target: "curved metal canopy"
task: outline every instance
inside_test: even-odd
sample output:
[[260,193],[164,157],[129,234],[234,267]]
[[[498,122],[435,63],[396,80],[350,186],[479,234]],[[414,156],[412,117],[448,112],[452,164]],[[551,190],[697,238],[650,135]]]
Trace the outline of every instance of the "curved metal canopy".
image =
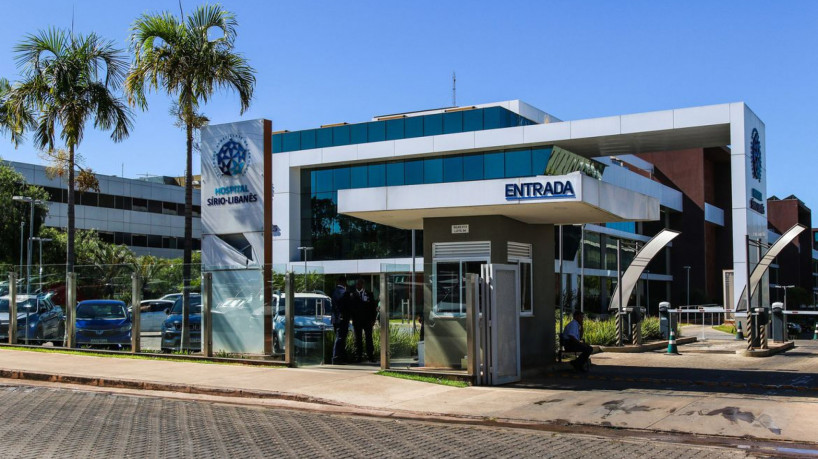
[[[803,225],[796,224],[788,230],[775,241],[753,270],[750,276],[751,295],[755,295],[756,290],[768,268],[781,251],[801,233],[806,229]],[[740,311],[747,310],[747,290],[746,285],[739,298],[741,299],[737,308]]]
[[[675,238],[681,234],[680,232],[665,229],[660,232],[649,241],[646,244],[636,255],[622,276],[621,284],[623,288],[622,295],[626,306],[629,299],[639,279],[649,263],[663,248]],[[609,310],[620,310],[619,296],[619,284],[613,292]]]

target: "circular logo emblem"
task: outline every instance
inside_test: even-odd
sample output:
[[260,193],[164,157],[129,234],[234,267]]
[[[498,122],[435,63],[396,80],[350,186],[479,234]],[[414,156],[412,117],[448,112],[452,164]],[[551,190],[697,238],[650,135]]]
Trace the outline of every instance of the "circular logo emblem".
[[247,141],[243,137],[236,135],[228,135],[219,141],[220,146],[213,156],[213,163],[216,168],[224,176],[238,177],[246,173],[251,163],[251,155]]
[[754,128],[751,133],[751,140],[750,144],[751,156],[751,169],[753,177],[761,183],[762,171],[761,145],[759,131]]

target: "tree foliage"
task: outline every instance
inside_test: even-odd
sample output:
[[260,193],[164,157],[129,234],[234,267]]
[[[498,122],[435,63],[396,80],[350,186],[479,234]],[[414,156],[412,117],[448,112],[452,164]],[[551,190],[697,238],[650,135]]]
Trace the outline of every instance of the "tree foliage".
[[[48,200],[48,193],[39,187],[28,184],[22,175],[7,164],[0,162],[0,216],[0,263],[15,265],[19,263],[20,251],[20,223],[24,221],[25,225],[23,236],[26,240],[28,236],[28,227],[30,219],[30,208],[28,203],[12,201],[13,196],[29,196],[41,200]],[[35,206],[34,234],[37,234],[44,221],[47,214],[48,208],[44,206]]]

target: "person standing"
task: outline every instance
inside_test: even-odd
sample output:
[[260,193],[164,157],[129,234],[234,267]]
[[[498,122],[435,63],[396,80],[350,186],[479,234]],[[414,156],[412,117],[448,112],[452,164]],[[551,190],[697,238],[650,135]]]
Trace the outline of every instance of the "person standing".
[[332,315],[332,323],[335,334],[335,339],[333,348],[332,365],[344,364],[347,362],[346,345],[350,321],[350,315],[347,292],[347,281],[345,276],[339,276],[337,280],[336,285],[331,295]]
[[372,293],[365,290],[363,277],[357,279],[355,289],[347,293],[348,303],[352,318],[355,346],[355,352],[356,362],[361,362],[363,355],[363,341],[365,338],[366,351],[368,360],[374,362],[375,360],[372,333],[373,326],[377,315],[377,306],[374,300]]

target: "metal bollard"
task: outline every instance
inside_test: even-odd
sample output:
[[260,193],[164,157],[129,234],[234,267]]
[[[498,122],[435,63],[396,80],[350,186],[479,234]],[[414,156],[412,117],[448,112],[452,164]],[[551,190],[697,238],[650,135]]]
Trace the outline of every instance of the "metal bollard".
[[72,272],[66,273],[66,326],[65,324],[66,337],[65,341],[66,347],[71,348],[75,347],[76,339],[75,329],[76,301],[76,273]]
[[137,273],[132,273],[132,297],[131,301],[132,305],[131,309],[132,311],[131,346],[131,352],[135,354],[140,352],[141,344],[141,293],[142,289],[141,280]]
[[381,273],[380,276],[379,308],[380,312],[380,368],[384,370],[389,368],[389,326],[388,307],[387,284],[387,277],[385,273]]
[[9,273],[9,313],[8,334],[9,344],[16,344],[17,338],[17,306],[16,302],[17,292],[17,278],[16,274],[12,272],[13,273]]
[[285,344],[285,363],[293,367],[298,365],[294,358],[296,354],[294,347],[294,276],[292,272],[287,272],[285,275],[285,334],[284,338]]

